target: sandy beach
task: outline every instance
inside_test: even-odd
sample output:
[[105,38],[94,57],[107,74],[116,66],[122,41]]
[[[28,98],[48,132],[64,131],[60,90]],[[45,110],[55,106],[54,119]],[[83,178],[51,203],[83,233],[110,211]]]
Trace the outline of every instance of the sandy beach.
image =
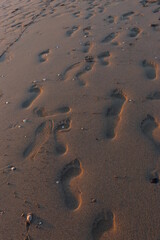
[[160,240],[160,97],[160,0],[154,0],[43,0],[1,0],[0,8],[0,136],[0,240],[136,240]]

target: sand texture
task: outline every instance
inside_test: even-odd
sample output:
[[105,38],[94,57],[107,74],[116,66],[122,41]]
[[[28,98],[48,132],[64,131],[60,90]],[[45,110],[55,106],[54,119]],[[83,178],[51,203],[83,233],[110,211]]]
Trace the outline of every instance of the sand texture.
[[0,240],[160,240],[160,60],[160,0],[20,0],[0,0],[0,148]]

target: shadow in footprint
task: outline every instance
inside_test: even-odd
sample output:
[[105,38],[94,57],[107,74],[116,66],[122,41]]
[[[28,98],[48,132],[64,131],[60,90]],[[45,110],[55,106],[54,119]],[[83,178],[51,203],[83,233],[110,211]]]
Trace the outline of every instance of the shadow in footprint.
[[50,51],[48,48],[47,50],[45,50],[40,53],[39,52],[38,58],[40,63],[41,61],[41,63],[46,61],[49,59],[47,58]]
[[130,17],[135,13],[132,11],[128,11],[130,12],[125,13],[121,16],[121,20],[126,20],[130,19]]
[[156,91],[154,92],[149,94],[146,98],[150,100],[160,100],[160,91]]
[[104,38],[101,42],[104,43],[108,43],[112,41],[116,38],[118,34],[114,32],[111,33]]
[[153,142],[154,144],[158,149],[159,151],[160,149],[160,143],[156,138],[156,134],[155,136],[154,132],[159,126],[157,122],[154,117],[148,114],[146,118],[142,121],[140,126],[142,130],[143,133],[147,136],[149,140]]
[[55,128],[54,131],[55,148],[55,153],[58,155],[62,155],[66,153],[67,151],[67,145],[65,145],[59,142],[58,138],[60,133],[63,132],[65,132],[70,131],[71,127],[71,121],[68,117],[67,119],[65,119],[59,122]]
[[53,122],[52,120],[48,120],[39,125],[35,132],[35,136],[33,142],[24,150],[23,155],[26,158],[31,158],[33,159],[37,155],[41,148],[48,140],[53,130]]
[[113,229],[114,225],[114,216],[112,212],[112,211],[108,210],[110,211],[100,213],[95,219],[92,226],[92,236],[93,240],[100,240],[104,233],[109,231],[109,230]]
[[156,79],[157,75],[157,64],[151,61],[145,60],[143,60],[142,65],[144,67],[146,75],[149,80],[153,80]]
[[120,119],[120,114],[122,113],[122,109],[124,104],[126,100],[126,96],[125,95],[122,91],[123,90],[116,89],[114,90],[113,90],[111,94],[112,102],[111,106],[108,107],[105,115],[107,120],[107,127],[106,136],[108,139],[112,139],[115,138],[116,134],[116,130],[118,123]]
[[105,51],[107,52],[103,52],[101,53],[97,56],[102,66],[103,65],[105,66],[109,64],[108,57],[109,59],[110,55],[109,51]]
[[80,62],[77,62],[69,66],[62,72],[60,76],[60,80],[66,80],[68,75],[71,73],[73,73],[71,72],[75,70],[73,69],[75,69],[79,66]]
[[42,92],[43,91],[41,86],[40,86],[36,84],[34,84],[34,86],[33,84],[29,90],[29,94],[30,92],[31,94],[30,98],[29,98],[22,103],[22,108],[29,108],[32,104],[38,97]]
[[93,69],[94,63],[95,65],[94,58],[91,56],[86,56],[85,58],[85,62],[82,68],[75,74],[74,79],[78,82],[79,86],[83,87],[86,86],[87,83],[82,79],[82,76],[89,72]]
[[63,107],[58,108],[54,111],[47,111],[45,107],[36,108],[32,111],[39,117],[51,117],[57,114],[63,114],[68,113],[72,110],[67,106],[63,106]]
[[107,17],[107,22],[110,24],[115,22],[115,17],[110,15]]
[[72,180],[72,179],[81,175],[83,171],[80,161],[77,159],[76,159],[72,161],[64,167],[61,173],[60,180],[62,188],[64,195],[65,203],[68,209],[69,208],[71,210],[75,210],[79,208],[81,204],[81,192],[80,194],[79,190],[75,191],[72,190],[70,184],[70,183]]
[[140,29],[138,27],[134,27],[130,29],[129,34],[130,37],[137,37],[140,33]]
[[67,37],[71,37],[73,33],[74,33],[80,28],[77,26],[73,26],[72,28],[66,31],[66,35]]

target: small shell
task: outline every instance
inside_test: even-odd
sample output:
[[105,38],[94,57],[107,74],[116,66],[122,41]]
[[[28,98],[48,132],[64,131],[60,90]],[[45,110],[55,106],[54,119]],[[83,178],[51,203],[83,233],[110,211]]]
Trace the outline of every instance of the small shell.
[[16,169],[16,167],[12,166],[11,169],[13,171],[17,170]]
[[30,224],[33,218],[33,214],[32,213],[28,213],[27,215],[26,222]]

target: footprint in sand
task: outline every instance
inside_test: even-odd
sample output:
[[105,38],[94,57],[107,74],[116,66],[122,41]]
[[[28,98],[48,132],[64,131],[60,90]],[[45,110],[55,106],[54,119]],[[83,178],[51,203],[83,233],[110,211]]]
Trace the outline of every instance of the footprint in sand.
[[150,100],[160,100],[160,91],[156,91],[154,92],[149,94],[146,98]]
[[58,108],[54,111],[50,111],[46,110],[46,108],[44,107],[36,108],[32,111],[39,117],[52,117],[58,114],[65,114],[70,112],[71,110],[68,106],[65,106]]
[[70,118],[67,118],[59,122],[58,123],[55,127],[54,129],[54,133],[55,149],[55,154],[58,155],[62,155],[66,153],[68,149],[68,146],[63,144],[59,142],[59,137],[60,133],[62,133],[67,132],[71,130],[71,122]]
[[93,56],[89,55],[90,56],[85,56],[84,62],[85,62],[83,67],[75,74],[75,80],[78,82],[79,86],[83,87],[87,84],[86,83],[81,77],[92,70],[95,63],[94,58]]
[[69,77],[67,76],[70,76],[70,72],[72,75],[72,73],[80,64],[80,62],[77,62],[67,67],[60,75],[60,80],[65,80]]
[[87,20],[91,18],[92,16],[93,18],[93,12],[90,12],[90,14],[89,12],[85,18]]
[[104,43],[108,43],[113,41],[118,35],[117,33],[113,32],[111,33],[104,38],[101,42]]
[[86,42],[82,44],[82,52],[84,53],[88,53],[92,47],[93,45],[94,44],[90,43],[90,41],[86,41]]
[[73,26],[72,28],[66,31],[66,35],[67,37],[71,37],[73,34],[74,33],[80,28],[77,26]]
[[31,107],[34,101],[39,97],[43,90],[42,87],[36,84],[34,84],[34,86],[33,84],[29,90],[29,94],[30,92],[31,94],[30,98],[29,98],[22,103],[22,108],[27,108]]
[[89,36],[91,33],[91,28],[92,30],[91,26],[86,26],[88,27],[83,28],[83,32],[85,37],[89,37]]
[[40,63],[42,63],[48,60],[48,55],[50,52],[50,50],[48,49],[46,50],[45,50],[40,53],[39,52],[38,58]]
[[60,182],[64,196],[65,203],[68,209],[72,210],[76,210],[79,208],[80,208],[82,202],[81,193],[78,189],[73,189],[73,188],[70,183],[74,178],[79,177],[80,177],[81,174],[82,176],[83,170],[81,163],[78,159],[76,159],[72,161],[64,167],[60,175]]
[[115,17],[111,15],[110,14],[107,18],[107,22],[110,24],[114,23],[115,21]]
[[140,28],[136,27],[132,27],[134,28],[130,28],[129,35],[131,37],[137,37],[140,33],[141,32]]
[[157,13],[160,12],[160,7],[159,7],[155,9],[154,8],[153,13]]
[[157,64],[155,62],[146,60],[143,60],[142,62],[142,66],[144,67],[146,75],[149,80],[153,80],[157,78]]
[[109,51],[105,51],[107,52],[103,52],[101,53],[97,56],[99,60],[101,65],[105,66],[109,64],[108,57],[109,59],[110,55]]
[[143,133],[147,136],[149,140],[153,142],[156,147],[157,147],[159,151],[160,149],[160,139],[159,135],[160,137],[159,125],[155,118],[152,116],[148,114],[146,118],[142,121],[140,126],[142,130]]
[[135,13],[133,11],[129,11],[129,12],[122,14],[121,19],[122,20],[126,20],[130,19],[130,17]]
[[140,3],[141,3],[143,7],[148,7],[150,4],[159,3],[159,0],[141,0]]
[[80,17],[80,11],[76,11],[78,12],[75,12],[74,11],[73,16],[77,18]]
[[52,120],[48,120],[39,125],[35,132],[35,134],[33,142],[30,143],[28,147],[24,150],[23,155],[25,158],[29,158],[33,159],[37,155],[41,148],[48,140],[53,130],[53,122]]
[[110,139],[114,139],[116,136],[116,130],[119,120],[120,122],[120,117],[122,113],[124,103],[126,102],[126,97],[122,90],[116,89],[114,90],[113,90],[111,94],[112,102],[111,106],[107,107],[106,114],[105,114],[107,121],[107,126],[106,137]]
[[114,228],[114,216],[112,212],[112,211],[108,210],[110,211],[102,212],[95,218],[95,219],[92,226],[92,239],[95,240],[100,240],[104,234]]

